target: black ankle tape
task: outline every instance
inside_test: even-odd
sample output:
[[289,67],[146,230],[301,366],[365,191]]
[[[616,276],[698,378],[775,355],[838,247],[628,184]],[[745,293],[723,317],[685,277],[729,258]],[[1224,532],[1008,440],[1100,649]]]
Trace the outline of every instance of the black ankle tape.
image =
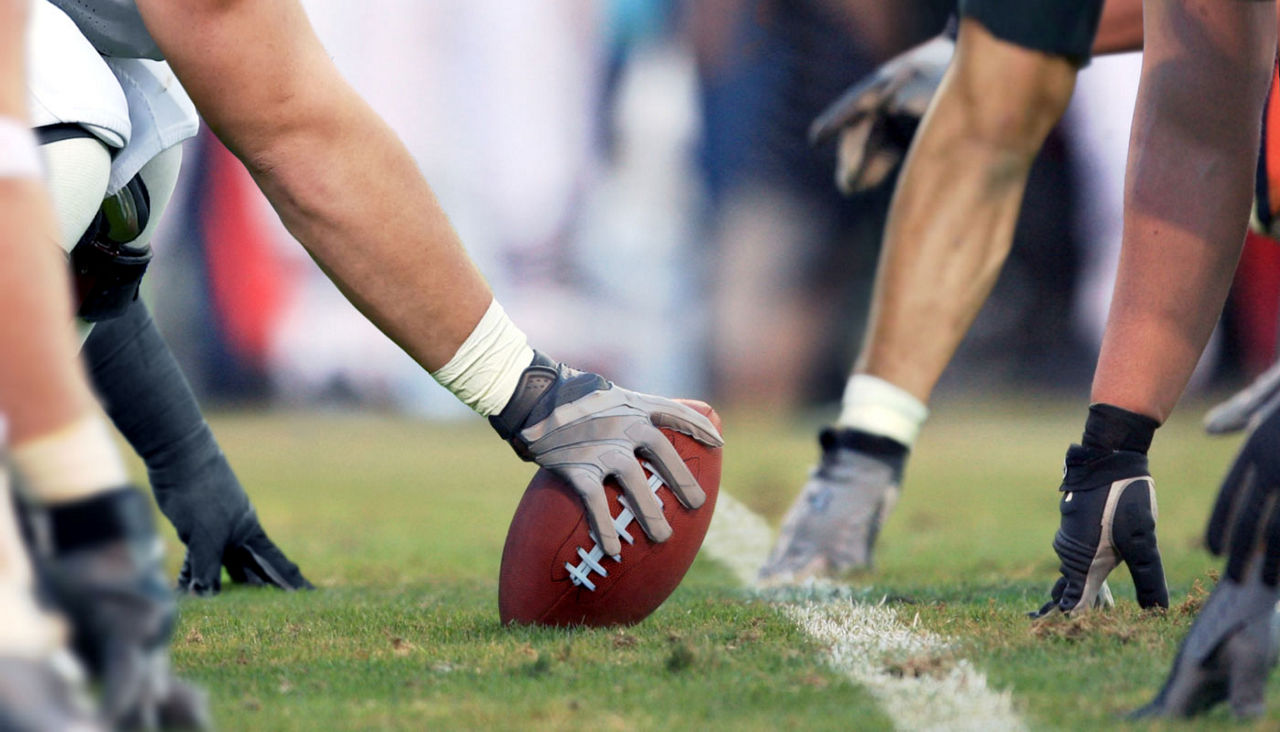
[[44,511],[50,549],[57,555],[102,544],[137,539],[150,539],[155,533],[150,502],[141,492],[131,487],[125,487],[78,501],[45,507]]
[[1122,450],[1138,452],[1145,455],[1150,447],[1155,431],[1161,424],[1155,419],[1108,404],[1097,403],[1090,406],[1082,441],[1083,446],[1107,450]]

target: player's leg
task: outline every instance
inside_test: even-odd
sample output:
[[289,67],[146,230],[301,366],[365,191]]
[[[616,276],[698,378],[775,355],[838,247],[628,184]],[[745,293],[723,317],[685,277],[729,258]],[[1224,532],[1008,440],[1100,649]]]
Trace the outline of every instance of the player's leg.
[[1168,600],[1155,532],[1155,493],[1145,462],[1155,430],[1175,406],[1218,318],[1239,257],[1248,220],[1260,119],[1275,52],[1276,27],[1272,3],[1205,0],[1152,1],[1145,4],[1145,53],[1127,170],[1124,235],[1120,266],[1082,442],[1068,450],[1059,529],[1054,545],[1062,561],[1060,577],[1044,610],[1071,611],[1083,605],[1113,566],[1122,561],[1129,565],[1142,606],[1167,605]]
[[823,459],[789,515],[777,547],[762,575],[782,578],[835,573],[868,565],[877,529],[896,499],[903,463],[927,414],[926,401],[990,290],[1009,251],[1028,173],[1042,142],[1067,107],[1079,64],[1087,57],[1102,2],[972,0],[963,3],[955,57],[913,141],[890,210],[873,297],[871,319],[860,359],[848,384],[836,430],[823,434]]

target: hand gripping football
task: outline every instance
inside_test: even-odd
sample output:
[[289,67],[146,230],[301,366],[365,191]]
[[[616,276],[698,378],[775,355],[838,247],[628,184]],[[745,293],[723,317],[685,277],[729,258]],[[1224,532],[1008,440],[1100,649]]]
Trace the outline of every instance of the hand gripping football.
[[[708,448],[686,435],[663,429],[706,494],[706,502],[697,510],[686,509],[655,473],[646,466],[646,476],[674,533],[665,543],[652,543],[633,517],[617,484],[611,480],[605,483],[611,513],[623,546],[618,560],[605,556],[590,532],[582,504],[573,489],[550,472],[540,468],[527,487],[511,523],[502,555],[499,583],[499,610],[502,624],[516,623],[555,626],[603,626],[633,624],[645,618],[664,602],[684,577],[705,537],[716,502],[721,472],[721,448]],[[720,417],[704,402],[681,400],[707,417],[720,429]]]

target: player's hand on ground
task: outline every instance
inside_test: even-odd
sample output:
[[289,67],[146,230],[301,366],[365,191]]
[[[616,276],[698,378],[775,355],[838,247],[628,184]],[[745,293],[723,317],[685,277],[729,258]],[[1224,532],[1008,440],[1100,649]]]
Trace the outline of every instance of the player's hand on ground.
[[670,399],[637,393],[617,386],[597,374],[578,371],[536,352],[533,362],[523,373],[513,397],[501,413],[490,418],[492,426],[525,459],[535,462],[565,480],[581,497],[593,532],[606,555],[616,555],[622,550],[602,483],[611,478],[619,483],[630,507],[646,534],[657,543],[669,538],[672,530],[649,486],[638,458],[646,460],[682,504],[690,508],[700,508],[706,495],[660,428],[664,428],[688,435],[704,445],[719,447],[724,441],[708,417]]
[[217,594],[221,588],[221,573],[224,566],[233,582],[254,586],[268,586],[286,590],[314,589],[314,585],[304,577],[300,570],[266,534],[254,511],[241,516],[227,534],[220,530],[212,532],[204,531],[198,532],[187,545],[187,552],[177,582],[178,589],[183,592],[205,596]]
[[1236,716],[1249,718],[1261,715],[1265,710],[1265,688],[1268,677],[1277,660],[1276,604],[1280,597],[1275,586],[1261,582],[1261,555],[1241,582],[1223,576],[1206,602],[1180,647],[1164,685],[1154,700],[1134,713],[1134,717],[1191,717],[1207,711],[1223,701],[1229,701]]
[[[113,729],[204,729],[210,726],[206,700],[202,693],[178,679],[169,668],[168,643],[176,615],[176,601],[162,569],[163,547],[153,528],[150,501],[131,487],[90,499],[94,509],[49,520],[49,549],[37,554],[37,565],[44,590],[71,623],[74,649],[101,689],[102,711]],[[94,537],[94,532],[111,532],[116,538],[101,540]]]
[[221,569],[225,566],[232,581],[254,585],[267,585],[287,590],[312,589],[312,585],[266,534],[246,493],[220,451],[212,464],[200,474],[199,482],[170,485],[169,481],[153,480],[157,502],[162,512],[173,524],[187,551],[178,580],[178,590],[198,595],[215,595],[221,590]]
[[1205,430],[1211,434],[1228,434],[1243,430],[1263,420],[1280,405],[1280,362],[1279,360],[1250,384],[1227,400],[1212,408],[1204,418]]
[[1053,545],[1060,562],[1060,577],[1052,588],[1050,601],[1031,615],[1037,618],[1057,612],[1069,613],[1091,608],[1098,602],[1110,572],[1122,562],[1128,565],[1134,584],[1139,605],[1144,608],[1168,607],[1168,593],[1156,536],[1157,508],[1154,483],[1149,473],[1146,455],[1131,451],[1110,451],[1072,445],[1066,456],[1060,503],[1061,521]]
[[[873,444],[856,444],[852,438],[859,433],[846,429],[825,429],[819,436],[822,454],[803,489],[788,513],[778,540],[769,558],[760,571],[760,580],[772,583],[797,582],[813,577],[836,577],[851,570],[870,568],[874,545],[881,526],[897,501],[906,454],[905,448],[884,438],[864,437]],[[874,450],[877,439],[885,449]]]
[[1140,716],[1190,717],[1228,700],[1237,716],[1250,717],[1263,713],[1266,680],[1277,659],[1276,604],[1280,597],[1276,582],[1280,576],[1280,512],[1275,503],[1280,494],[1280,416],[1271,408],[1260,419],[1239,453],[1221,487],[1207,528],[1207,545],[1214,554],[1227,557],[1226,570],[1182,644],[1166,683],[1154,701],[1136,713]]
[[903,53],[879,67],[870,76],[851,87],[816,119],[810,129],[810,140],[815,144],[838,137],[836,182],[841,191],[849,195],[875,187],[889,176],[905,156],[920,120],[930,103],[954,52],[954,42],[946,36],[941,36]]

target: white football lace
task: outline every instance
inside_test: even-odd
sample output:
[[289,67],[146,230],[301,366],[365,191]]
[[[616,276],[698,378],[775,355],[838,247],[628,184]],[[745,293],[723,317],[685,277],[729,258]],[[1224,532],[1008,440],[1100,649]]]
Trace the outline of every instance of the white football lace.
[[[589,579],[592,572],[598,573],[602,577],[608,577],[608,572],[599,562],[605,556],[598,539],[592,530],[590,536],[594,543],[589,551],[581,547],[577,547],[577,554],[582,561],[576,565],[566,561],[565,567],[571,577],[573,584],[594,591],[597,585]],[[629,544],[634,544],[634,538],[626,529],[636,517],[623,496],[619,500],[623,510],[612,521],[620,539]],[[657,495],[657,490],[665,485],[650,463],[644,462],[643,467],[651,473],[648,482],[649,489],[654,493],[660,509],[663,505],[661,497]],[[617,562],[621,562],[620,555],[612,558]]]

